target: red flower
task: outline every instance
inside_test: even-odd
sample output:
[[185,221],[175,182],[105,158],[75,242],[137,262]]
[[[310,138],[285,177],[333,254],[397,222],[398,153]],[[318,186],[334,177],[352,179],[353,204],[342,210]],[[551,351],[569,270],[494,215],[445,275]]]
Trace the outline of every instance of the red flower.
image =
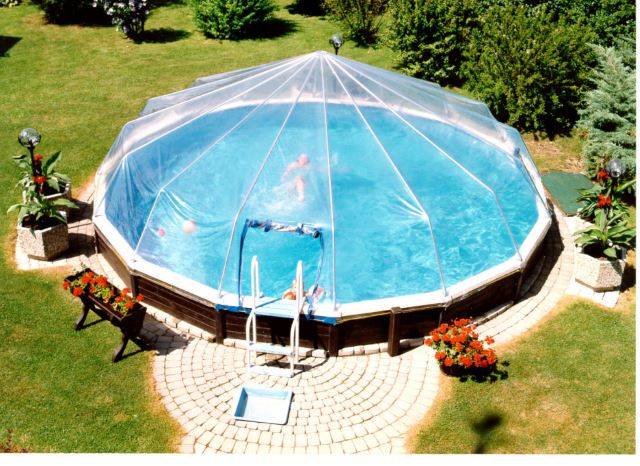
[[446,357],[444,361],[444,365],[447,367],[451,367],[453,364],[453,359],[449,357]]
[[131,293],[131,289],[129,288],[124,288],[121,292],[122,295],[125,295]]
[[122,302],[124,298],[122,296],[118,296],[115,298],[115,302],[118,303]]
[[485,342],[486,340],[486,343],[490,345],[494,343],[495,341],[491,336],[487,336],[489,337],[486,337]]
[[74,288],[72,292],[74,296],[78,297],[82,295],[83,293],[83,289],[80,287],[74,287]]
[[611,197],[602,195],[603,194],[598,194],[598,200],[597,207],[600,208],[611,205]]
[[428,346],[432,346],[431,345],[433,342],[434,341],[430,338],[425,338],[424,340],[424,344]]
[[469,368],[472,364],[472,359],[467,356],[461,356],[459,359],[460,362],[464,367]]
[[125,307],[128,311],[129,310],[133,307],[135,303],[132,301],[125,303]]
[[449,328],[448,324],[444,323],[440,325],[439,329],[440,333],[445,333],[448,329]]
[[62,286],[64,290],[68,290],[70,286],[70,283],[68,281],[64,280]]
[[136,301],[139,302],[143,301],[144,297],[142,294],[138,294],[136,297]]
[[451,336],[447,333],[446,333],[442,335],[442,341],[446,343],[450,342],[451,340]]
[[446,357],[446,353],[443,351],[438,351],[435,353],[435,357],[437,360],[441,360],[445,358]]
[[455,345],[457,351],[461,352],[463,349],[463,345],[459,342],[458,341]]
[[82,284],[87,284],[91,282],[92,281],[92,277],[88,274],[86,274],[82,276],[81,281]]
[[609,177],[608,173],[603,169],[601,169],[597,174],[596,178],[598,182],[599,181],[604,181],[608,179]]
[[39,185],[44,185],[42,184],[46,183],[46,177],[44,176],[35,176],[33,177],[34,183],[35,183]]
[[97,285],[102,287],[106,287],[108,284],[107,278],[104,276],[98,276],[96,279],[96,283]]
[[43,158],[43,155],[39,153],[34,155],[34,161],[37,162],[41,162]]
[[432,336],[434,342],[438,343],[441,339],[439,334],[438,333],[434,333]]

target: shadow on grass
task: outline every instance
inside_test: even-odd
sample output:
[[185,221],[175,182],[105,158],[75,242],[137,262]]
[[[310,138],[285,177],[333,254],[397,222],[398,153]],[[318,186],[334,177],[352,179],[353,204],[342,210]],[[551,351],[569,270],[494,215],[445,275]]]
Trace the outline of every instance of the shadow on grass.
[[622,281],[620,291],[622,293],[636,285],[636,269],[632,264],[627,263],[623,273]]
[[480,454],[486,453],[487,446],[494,430],[500,426],[503,422],[503,417],[501,414],[494,412],[486,413],[480,420],[471,423],[471,427],[478,437],[477,443],[473,453]]
[[296,14],[304,16],[324,16],[326,13],[326,9],[321,1],[314,0],[295,0],[284,8],[291,14]]
[[282,37],[298,31],[298,25],[293,21],[280,18],[272,18],[264,23],[248,31],[244,38],[249,39],[272,39]]
[[21,37],[8,36],[4,36],[0,35],[0,57],[4,57],[8,56],[7,52],[21,40]]
[[175,42],[189,37],[191,33],[185,30],[169,28],[159,28],[146,30],[142,34],[136,41],[138,43],[166,43]]

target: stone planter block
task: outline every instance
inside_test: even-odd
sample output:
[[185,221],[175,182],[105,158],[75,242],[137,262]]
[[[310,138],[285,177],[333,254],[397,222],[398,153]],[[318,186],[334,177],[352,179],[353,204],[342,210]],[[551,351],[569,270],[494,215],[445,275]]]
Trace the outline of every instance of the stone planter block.
[[626,263],[624,259],[613,260],[609,259],[605,259],[601,260],[578,251],[576,257],[576,281],[581,283],[598,292],[616,290],[621,286],[623,274]]
[[42,230],[34,230],[18,225],[18,240],[22,248],[29,257],[41,260],[50,260],[64,252],[69,248],[69,242],[68,227],[66,223],[62,223]]

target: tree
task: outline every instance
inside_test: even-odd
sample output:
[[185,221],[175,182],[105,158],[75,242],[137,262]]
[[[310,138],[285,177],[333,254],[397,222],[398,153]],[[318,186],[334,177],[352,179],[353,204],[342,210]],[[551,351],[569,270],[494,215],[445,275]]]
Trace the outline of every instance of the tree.
[[580,113],[579,127],[583,130],[585,138],[582,154],[586,170],[594,178],[598,171],[603,168],[610,159],[619,158],[624,162],[628,173],[635,173],[636,134],[635,129],[636,120],[635,107],[636,103],[635,86],[635,68],[625,65],[625,52],[613,47],[594,46],[598,61],[598,66],[594,74],[593,81],[595,87],[586,94],[587,105]]

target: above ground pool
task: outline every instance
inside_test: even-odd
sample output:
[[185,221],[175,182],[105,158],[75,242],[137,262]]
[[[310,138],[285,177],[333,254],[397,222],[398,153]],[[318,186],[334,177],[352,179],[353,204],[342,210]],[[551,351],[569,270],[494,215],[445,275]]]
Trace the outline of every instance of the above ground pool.
[[483,104],[455,95],[427,82],[319,52],[262,66],[200,79],[189,89],[149,100],[141,117],[125,126],[97,174],[94,222],[131,269],[219,304],[245,307],[244,297],[251,295],[249,266],[253,255],[259,259],[261,289],[266,298],[281,298],[291,287],[297,261],[303,261],[309,302],[316,314],[327,316],[442,303],[519,269],[549,228],[550,218],[537,172],[517,131],[496,121]]

